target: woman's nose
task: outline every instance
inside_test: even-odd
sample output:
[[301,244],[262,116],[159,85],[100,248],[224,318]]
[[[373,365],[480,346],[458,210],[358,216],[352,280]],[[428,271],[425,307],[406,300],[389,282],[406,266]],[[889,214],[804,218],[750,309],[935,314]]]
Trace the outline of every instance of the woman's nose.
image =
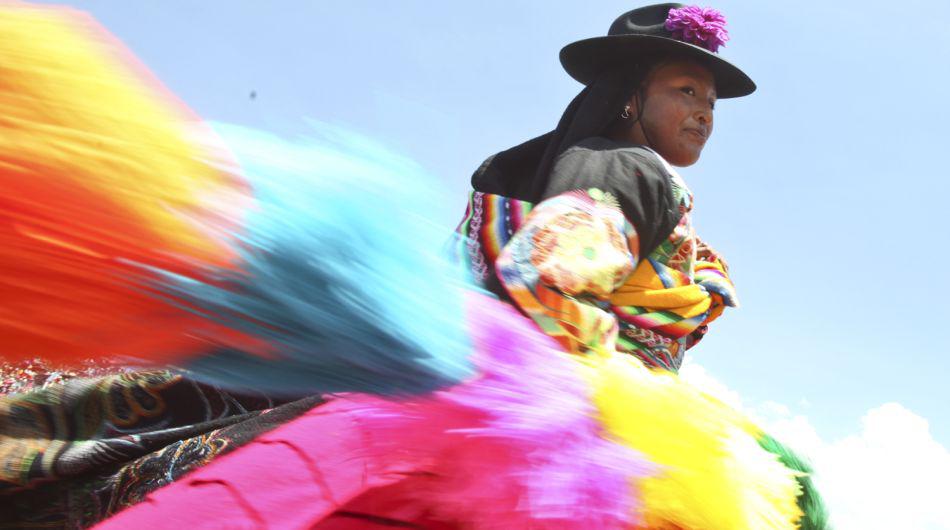
[[697,110],[695,116],[696,120],[703,124],[707,125],[712,123],[712,109],[705,108]]

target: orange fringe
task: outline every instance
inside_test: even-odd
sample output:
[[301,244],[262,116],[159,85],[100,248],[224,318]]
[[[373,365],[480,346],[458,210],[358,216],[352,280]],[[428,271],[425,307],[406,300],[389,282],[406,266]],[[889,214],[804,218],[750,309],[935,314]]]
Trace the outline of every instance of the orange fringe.
[[0,166],[0,358],[11,360],[40,357],[56,361],[126,355],[147,350],[170,350],[183,355],[195,343],[182,332],[192,317],[148,294],[142,283],[145,265],[193,276],[205,265],[227,266],[236,258],[227,234],[238,229],[241,212],[250,206],[249,194],[224,149],[217,147],[210,130],[155,80],[118,41],[86,15],[64,8],[0,3]]

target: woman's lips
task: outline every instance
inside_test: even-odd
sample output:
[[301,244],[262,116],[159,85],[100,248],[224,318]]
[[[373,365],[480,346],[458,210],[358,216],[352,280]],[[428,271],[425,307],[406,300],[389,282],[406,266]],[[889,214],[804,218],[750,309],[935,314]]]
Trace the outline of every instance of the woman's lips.
[[697,128],[686,128],[685,131],[689,134],[704,142],[706,141],[708,135],[705,129]]

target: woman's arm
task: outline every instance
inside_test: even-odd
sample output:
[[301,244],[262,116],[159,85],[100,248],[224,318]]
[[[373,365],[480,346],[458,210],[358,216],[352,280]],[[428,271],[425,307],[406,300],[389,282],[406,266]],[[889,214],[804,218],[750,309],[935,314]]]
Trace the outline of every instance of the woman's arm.
[[610,310],[609,297],[629,276],[641,258],[669,236],[681,216],[675,202],[668,167],[653,151],[641,146],[622,145],[604,138],[588,138],[567,150],[560,156],[551,172],[543,200],[532,212],[520,230],[514,234],[496,261],[496,272],[500,282],[515,304],[569,352],[580,353],[599,347],[616,349],[617,320]]
[[497,277],[514,302],[548,334],[560,342],[567,352],[581,353],[600,348],[614,350],[617,330],[616,318],[608,311],[610,294],[626,279],[638,261],[639,241],[633,225],[626,220],[615,198],[597,188],[567,192],[543,201],[531,213],[525,223],[503,249],[496,263]]

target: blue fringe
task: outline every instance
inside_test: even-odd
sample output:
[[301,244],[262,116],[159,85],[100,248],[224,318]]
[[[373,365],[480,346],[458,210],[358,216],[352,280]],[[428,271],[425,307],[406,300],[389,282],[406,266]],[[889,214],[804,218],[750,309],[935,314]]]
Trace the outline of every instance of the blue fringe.
[[432,221],[431,206],[445,204],[437,192],[441,187],[410,161],[392,153],[362,137],[329,125],[313,124],[315,135],[290,142],[266,133],[229,125],[216,125],[251,182],[258,204],[239,237],[243,262],[242,271],[210,270],[208,284],[161,271],[158,289],[173,302],[211,320],[262,339],[274,347],[273,356],[265,357],[239,349],[218,347],[184,366],[202,380],[225,386],[259,390],[287,396],[358,391],[385,394],[425,393],[457,382],[473,373],[468,359],[471,349],[464,325],[462,278],[442,257],[441,248],[452,229]]

